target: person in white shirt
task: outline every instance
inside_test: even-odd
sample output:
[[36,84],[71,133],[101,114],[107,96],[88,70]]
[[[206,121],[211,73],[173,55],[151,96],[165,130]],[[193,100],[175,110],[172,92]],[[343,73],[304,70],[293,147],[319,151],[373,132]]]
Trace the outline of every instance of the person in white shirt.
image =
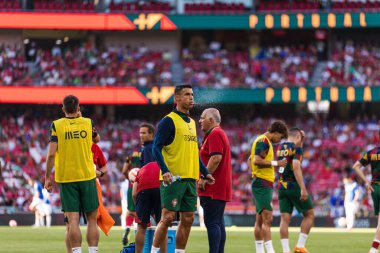
[[358,211],[361,194],[360,188],[356,181],[354,181],[354,175],[347,174],[343,181],[345,189],[345,195],[344,204],[346,217],[346,221],[347,229],[349,230],[353,228],[354,227],[356,212]]

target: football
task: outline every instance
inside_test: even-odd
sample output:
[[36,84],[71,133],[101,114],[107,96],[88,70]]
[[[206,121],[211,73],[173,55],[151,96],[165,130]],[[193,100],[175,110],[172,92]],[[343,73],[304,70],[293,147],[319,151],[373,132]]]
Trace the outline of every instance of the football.
[[16,220],[13,220],[13,219],[9,221],[9,226],[12,227],[16,227],[17,225],[17,224]]
[[128,174],[128,178],[131,183],[134,183],[138,172],[140,169],[138,168],[134,168],[130,170]]

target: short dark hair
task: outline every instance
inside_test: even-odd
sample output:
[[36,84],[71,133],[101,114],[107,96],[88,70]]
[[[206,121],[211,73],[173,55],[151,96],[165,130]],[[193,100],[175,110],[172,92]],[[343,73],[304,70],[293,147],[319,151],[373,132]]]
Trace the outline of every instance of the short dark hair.
[[155,128],[152,124],[148,123],[142,123],[140,126],[140,128],[144,127],[148,129],[148,133],[153,134],[155,133]]
[[183,89],[187,88],[191,88],[192,90],[192,86],[188,84],[184,84],[186,85],[179,85],[175,86],[175,89],[174,94],[176,95],[180,95],[180,93]]
[[67,95],[63,100],[63,106],[66,113],[71,114],[76,113],[78,109],[79,104],[79,100],[76,96],[72,95]]
[[291,136],[297,136],[299,133],[301,136],[301,129],[297,127],[293,127],[288,130],[288,135]]
[[276,132],[282,134],[284,138],[287,138],[288,136],[288,130],[286,124],[282,121],[274,121],[271,125],[268,130],[270,133],[274,133]]

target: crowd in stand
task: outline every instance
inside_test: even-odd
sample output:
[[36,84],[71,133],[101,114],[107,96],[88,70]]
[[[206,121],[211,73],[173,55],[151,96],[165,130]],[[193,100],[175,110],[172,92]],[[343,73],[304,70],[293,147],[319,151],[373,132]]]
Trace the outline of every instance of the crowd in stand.
[[32,46],[27,52],[28,64],[25,55],[20,47],[4,46],[0,47],[0,71],[1,75],[0,84],[8,86],[13,85],[56,86],[97,86],[101,87],[124,86],[150,87],[154,85],[167,85],[171,83],[171,56],[169,52],[165,51],[154,51],[150,50],[144,45],[135,48],[127,47],[117,47],[111,46],[104,49],[97,49],[88,44],[82,46],[62,48],[57,45],[50,50],[46,50],[38,49]]
[[[55,46],[50,49],[39,49],[32,45],[25,53],[21,46],[10,46],[0,45],[0,85],[9,86],[77,86],[116,87],[132,86],[144,88],[173,85],[172,60],[172,54],[169,50],[157,51],[150,50],[144,44],[138,47],[120,46],[111,46],[99,49],[87,43],[82,46],[72,47],[65,47]],[[183,48],[181,56],[181,61],[183,68],[183,81],[197,87],[226,88],[258,88],[305,87],[310,85],[312,75],[317,66],[319,53],[315,45],[300,45],[258,47],[254,47],[244,50],[229,51],[223,48],[221,43],[215,41],[200,48]],[[356,87],[371,86],[380,86],[380,46],[372,44],[354,44],[349,41],[345,43],[339,42],[334,44],[334,48],[325,68],[321,72],[321,78],[315,82],[323,87],[335,86],[352,86]]]
[[216,42],[212,42],[207,50],[198,52],[184,49],[182,54],[184,71],[184,81],[193,85],[202,87],[231,88],[239,87],[250,88],[277,87],[299,87],[306,86],[309,82],[314,68],[317,62],[317,53],[316,48],[310,45],[309,47],[299,46],[277,46],[262,48],[251,48],[250,53],[248,51],[238,52],[229,52],[221,47],[220,43]]
[[322,85],[325,86],[337,85],[344,86],[351,86],[360,87],[369,85],[372,86],[380,86],[380,46],[366,43],[355,45],[351,42],[347,42],[346,44],[340,43],[336,43],[335,48],[329,61],[323,73],[323,80]]
[[[348,122],[334,120],[325,122],[311,118],[288,121],[289,126],[298,126],[306,130],[306,139],[302,164],[306,184],[315,204],[315,208],[318,215],[329,215],[331,206],[334,207],[342,193],[341,182],[342,177],[360,157],[365,149],[369,149],[379,142],[378,132],[379,126],[377,121],[363,118]],[[0,177],[0,207],[0,211],[27,211],[28,204],[31,200],[31,194],[26,178],[37,176],[42,182],[45,168],[45,159],[49,137],[49,124],[52,120],[42,111],[38,116],[31,112],[13,117],[4,111],[0,129],[0,155],[1,163],[6,164]],[[115,122],[94,118],[95,124],[101,135],[101,140],[99,144],[108,160],[109,173],[101,180],[105,206],[111,208],[120,205],[119,185],[124,179],[120,171],[125,158],[135,148],[139,146],[138,132],[139,120],[122,120]],[[222,126],[228,135],[231,144],[233,175],[233,200],[229,205],[230,209],[239,212],[247,212],[252,209],[251,182],[251,174],[247,162],[251,149],[252,142],[256,136],[264,131],[272,119],[256,118],[246,123],[235,119],[223,122]],[[55,186],[53,198],[53,205],[58,212],[60,207],[57,184]],[[274,209],[278,211],[278,202],[276,193],[273,201]],[[364,205],[367,210],[371,210],[370,202],[365,198]],[[370,173],[368,168],[365,172],[369,177]]]

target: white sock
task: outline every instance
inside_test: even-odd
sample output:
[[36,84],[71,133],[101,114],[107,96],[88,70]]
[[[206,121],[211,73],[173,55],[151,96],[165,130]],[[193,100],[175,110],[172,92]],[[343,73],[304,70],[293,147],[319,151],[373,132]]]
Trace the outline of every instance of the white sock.
[[272,242],[270,239],[269,241],[267,241],[264,243],[267,253],[275,253]]
[[185,249],[175,249],[175,253],[185,253]]
[[264,241],[262,240],[258,240],[260,241],[255,241],[256,251],[256,253],[265,253],[264,248]]
[[161,248],[157,248],[153,246],[151,248],[151,253],[158,253],[160,249]]
[[300,248],[304,248],[306,243],[306,241],[308,237],[308,235],[303,233],[300,233],[299,238],[297,243],[297,247]]
[[88,249],[89,249],[89,253],[98,253],[98,247],[96,246],[89,246]]
[[75,253],[82,253],[82,251],[81,247],[74,247],[76,248],[72,248],[72,252]]
[[290,252],[289,239],[281,239],[282,249],[283,247],[283,252]]

